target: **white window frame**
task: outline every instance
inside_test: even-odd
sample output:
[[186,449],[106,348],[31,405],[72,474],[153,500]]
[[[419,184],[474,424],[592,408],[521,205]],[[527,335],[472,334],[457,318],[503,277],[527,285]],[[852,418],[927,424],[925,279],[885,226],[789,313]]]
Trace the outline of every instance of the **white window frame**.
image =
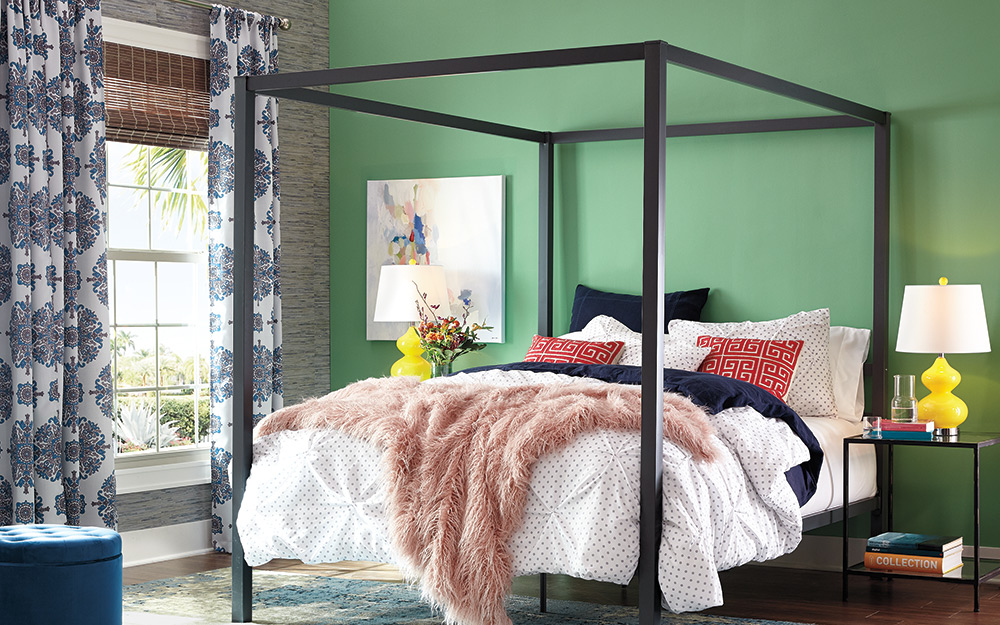
[[[180,323],[161,323],[158,318],[154,323],[120,323],[116,310],[112,327],[116,332],[119,327],[149,329],[154,329],[156,350],[154,356],[156,374],[154,384],[143,387],[119,387],[115,379],[116,403],[118,394],[127,393],[152,393],[157,395],[156,404],[157,414],[164,398],[162,392],[189,389],[193,389],[194,410],[198,411],[201,399],[210,399],[210,382],[202,384],[203,374],[207,379],[209,371],[202,371],[200,354],[196,355],[195,361],[194,380],[193,384],[173,385],[160,384],[160,347],[159,329],[164,328],[198,328],[200,324]],[[153,263],[155,268],[164,263],[180,263],[196,265],[207,274],[208,268],[208,251],[200,252],[186,252],[159,250],[134,250],[117,248],[108,250],[107,257],[109,264],[115,261],[133,261]],[[132,452],[118,458],[125,458],[143,455],[176,454],[194,450],[208,443],[206,439],[198,441],[197,446],[186,446],[174,449],[162,447],[157,440],[157,449]],[[159,309],[159,273],[154,268],[154,279],[156,283],[154,294],[156,301],[155,310]],[[116,272],[109,268],[116,291],[120,284]],[[113,354],[116,374],[118,370],[117,354]],[[113,185],[118,188],[134,188],[128,185]],[[156,188],[145,189],[151,194],[157,192]],[[195,421],[197,426],[199,417],[195,416]]]
[[105,17],[102,21],[103,40],[115,43],[204,59],[210,59],[210,42],[209,37],[111,18]]
[[[134,454],[115,457],[117,489],[120,494],[206,483],[210,483],[210,449],[206,446],[196,448],[172,450],[168,453]],[[210,60],[210,41],[208,37],[105,17],[102,21],[103,36],[105,41]]]

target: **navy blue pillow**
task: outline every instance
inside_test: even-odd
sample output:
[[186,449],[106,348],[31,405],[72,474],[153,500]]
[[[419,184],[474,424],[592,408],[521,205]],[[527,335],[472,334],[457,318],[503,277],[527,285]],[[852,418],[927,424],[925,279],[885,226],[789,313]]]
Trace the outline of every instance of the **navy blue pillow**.
[[[641,310],[642,296],[606,292],[590,288],[583,285],[578,285],[575,294],[569,331],[573,332],[582,330],[590,320],[597,316],[603,315],[613,317],[635,332],[641,332],[642,314]],[[707,300],[709,287],[694,290],[671,292],[664,295],[665,312],[664,319],[664,330],[666,333],[669,321],[673,319],[700,321],[701,312]]]

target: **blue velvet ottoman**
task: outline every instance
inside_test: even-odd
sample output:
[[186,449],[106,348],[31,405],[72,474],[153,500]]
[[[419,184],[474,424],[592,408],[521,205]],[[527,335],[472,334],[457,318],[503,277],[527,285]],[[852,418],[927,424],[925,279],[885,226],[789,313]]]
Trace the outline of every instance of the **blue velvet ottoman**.
[[101,528],[48,525],[17,525],[0,527],[0,623],[14,625],[122,625],[122,571],[121,538],[115,531]]

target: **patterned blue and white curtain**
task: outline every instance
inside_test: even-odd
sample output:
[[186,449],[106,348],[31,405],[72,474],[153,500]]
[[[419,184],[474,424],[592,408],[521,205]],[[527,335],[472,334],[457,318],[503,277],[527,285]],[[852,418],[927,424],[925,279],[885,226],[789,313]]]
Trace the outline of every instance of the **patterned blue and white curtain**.
[[100,0],[7,0],[3,6],[0,49],[0,225],[0,458],[0,525],[15,523],[48,523],[115,527],[117,523],[112,432],[112,384],[106,251],[105,125]]
[[[233,77],[239,75],[259,75],[277,72],[276,18],[216,5],[211,11],[211,84],[209,178],[210,281],[211,383],[211,411],[213,515],[212,520],[213,544],[217,550],[231,552],[233,515],[229,467],[232,459],[233,331],[233,224],[234,152]],[[280,258],[277,105],[275,100],[258,98],[256,110],[254,205],[255,209],[254,264],[253,406],[255,423],[282,406],[281,365],[281,313],[278,267]]]

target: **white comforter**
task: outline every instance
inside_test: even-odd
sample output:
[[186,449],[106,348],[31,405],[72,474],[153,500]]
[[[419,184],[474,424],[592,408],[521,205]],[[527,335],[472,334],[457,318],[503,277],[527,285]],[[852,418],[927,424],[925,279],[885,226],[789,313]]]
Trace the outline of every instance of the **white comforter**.
[[[797,499],[783,476],[786,470],[808,459],[808,450],[782,421],[764,418],[751,408],[736,408],[709,417],[716,430],[715,443],[722,453],[716,463],[696,463],[687,451],[663,441],[663,530],[659,558],[659,579],[666,607],[674,612],[700,610],[723,603],[717,572],[754,560],[767,560],[792,551],[801,539],[801,518]],[[390,542],[378,448],[336,431],[304,430],[281,432],[255,439],[253,467],[237,523],[249,565],[260,565],[274,558],[294,558],[310,563],[364,560],[398,564]],[[547,572],[627,585],[636,570],[639,550],[638,523],[640,438],[638,432],[599,431],[582,435],[565,448],[541,457],[534,469],[523,525],[510,541],[516,575]],[[560,384],[581,379],[552,373],[487,371],[427,381],[431,384],[458,384],[474,381],[506,385],[530,383]]]

